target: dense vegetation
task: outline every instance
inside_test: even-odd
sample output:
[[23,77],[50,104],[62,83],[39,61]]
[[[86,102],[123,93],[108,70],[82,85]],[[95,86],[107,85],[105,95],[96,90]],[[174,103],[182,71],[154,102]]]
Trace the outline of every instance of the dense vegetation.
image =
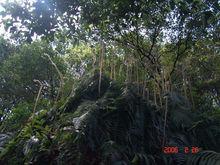
[[[0,38],[0,164],[40,164],[119,165],[158,165],[169,164],[173,165],[200,164],[216,165],[220,164],[220,38],[220,6],[218,0],[147,0],[96,0],[92,1],[82,0],[35,0],[1,3],[1,24],[5,29],[5,33]],[[178,153],[164,153],[166,147],[178,147]],[[199,147],[199,153],[186,152],[186,148]]]

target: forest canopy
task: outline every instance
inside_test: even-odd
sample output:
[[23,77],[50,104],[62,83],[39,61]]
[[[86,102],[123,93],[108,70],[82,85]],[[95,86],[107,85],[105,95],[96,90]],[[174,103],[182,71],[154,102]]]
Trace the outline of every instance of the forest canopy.
[[[77,164],[81,165],[94,164],[126,164],[130,165],[149,164],[210,164],[218,165],[220,158],[220,34],[220,4],[218,0],[74,0],[13,0],[0,3],[0,22],[1,26],[0,49],[0,164]],[[169,146],[178,147],[179,151],[175,154],[165,154],[163,148]],[[198,146],[199,150],[197,154],[186,154],[184,148]]]

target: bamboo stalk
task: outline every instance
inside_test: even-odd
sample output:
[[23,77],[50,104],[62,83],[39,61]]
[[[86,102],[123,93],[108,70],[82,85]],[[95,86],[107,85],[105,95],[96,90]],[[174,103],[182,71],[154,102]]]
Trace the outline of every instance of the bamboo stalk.
[[95,75],[96,66],[95,68],[96,59],[96,55],[95,50],[91,51],[93,52],[93,60],[92,67]]
[[154,85],[154,102],[157,107],[157,102],[156,89],[156,85]]
[[113,80],[116,80],[116,76],[115,65],[115,52],[113,52]]
[[136,70],[137,68],[136,73],[136,78],[138,91],[138,94],[140,94],[139,83],[139,71],[138,64],[136,64]]
[[113,79],[113,65],[112,67],[113,64],[111,62],[110,67],[110,79]]
[[101,41],[101,51],[100,58],[99,73],[99,80],[98,91],[100,97],[101,89],[101,82],[102,74],[103,64],[104,50],[104,43],[105,42]]
[[193,109],[195,109],[195,105],[193,96],[192,91],[191,79],[189,78],[188,82],[189,80],[189,86],[190,96],[192,104]]
[[184,66],[182,64],[182,71],[183,85],[183,89],[185,98],[187,98],[187,92],[186,79],[184,70]]
[[144,77],[143,85],[142,98],[145,99],[145,93],[146,83],[146,79]]
[[166,96],[165,101],[165,110],[164,123],[163,132],[163,136],[162,147],[166,146],[165,145],[166,139],[166,128],[167,120],[168,106],[168,99]]

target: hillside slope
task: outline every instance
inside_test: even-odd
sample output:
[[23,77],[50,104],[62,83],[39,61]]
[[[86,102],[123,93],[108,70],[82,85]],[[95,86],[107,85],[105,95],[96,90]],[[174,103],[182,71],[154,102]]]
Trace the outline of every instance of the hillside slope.
[[[215,152],[220,152],[220,115],[214,115],[210,114],[202,115],[191,111],[189,106],[184,98],[175,93],[171,93],[167,94],[168,100],[168,113],[164,135],[164,114],[165,108],[156,107],[152,102],[142,98],[134,84],[119,84],[103,76],[101,83],[101,92],[98,94],[99,76],[97,75],[88,78],[83,78],[79,86],[75,91],[74,95],[69,98],[65,104],[58,108],[48,109],[43,109],[34,115],[34,117],[21,127],[20,131],[11,133],[7,132],[2,133],[0,137],[5,137],[0,139],[1,149],[0,164],[66,164],[74,165],[76,164],[83,165],[141,165],[156,164],[160,165],[165,164],[196,164],[205,163],[211,165],[215,165],[220,164],[220,155]],[[163,151],[163,142],[165,142],[165,146],[175,146],[179,148],[178,154],[165,154]],[[196,146],[200,147],[200,152],[196,154],[184,154],[184,147],[191,147]]]

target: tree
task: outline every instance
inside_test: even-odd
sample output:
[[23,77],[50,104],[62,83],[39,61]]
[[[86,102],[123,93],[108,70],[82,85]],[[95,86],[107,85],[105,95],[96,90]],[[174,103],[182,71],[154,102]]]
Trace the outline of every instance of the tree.
[[0,64],[1,64],[14,52],[15,48],[8,40],[5,40],[1,35],[0,37]]
[[[170,73],[172,75],[175,69],[176,65],[180,58],[192,45],[195,41],[205,37],[214,38],[218,37],[217,33],[219,23],[218,19],[219,5],[218,0],[208,0],[204,1],[198,0],[189,0],[185,1],[181,0],[161,1],[157,0],[143,1],[142,0],[104,1],[99,0],[93,1],[79,0],[75,1],[67,0],[63,1],[59,0],[38,0],[34,2],[12,3],[5,5],[5,15],[11,15],[11,18],[4,19],[6,27],[15,34],[19,34],[19,39],[22,36],[30,41],[33,34],[48,36],[51,40],[57,31],[66,30],[66,34],[70,36],[77,32],[82,34],[87,31],[93,33],[95,37],[114,40],[137,52],[139,58],[143,65],[150,65],[150,77],[156,78],[155,72],[160,75],[162,70],[160,62],[160,56],[156,50],[159,45],[164,42],[168,42],[172,43],[171,51],[175,56]],[[22,24],[19,28],[16,26],[18,21]]]
[[[102,33],[110,33],[114,36],[123,33],[123,34],[130,30],[136,32],[138,35],[143,36],[147,35],[152,41],[161,34],[165,34],[164,29],[169,33],[169,37],[177,41],[179,38],[190,36],[194,39],[208,35],[211,36],[216,32],[218,25],[218,19],[216,15],[219,11],[219,7],[218,0],[209,0],[203,1],[199,0],[187,1],[180,0],[162,1],[157,0],[155,1],[147,1],[137,0],[133,1],[129,0],[117,1],[113,0],[109,1],[102,1],[98,0],[94,1],[78,0],[74,1],[68,0],[63,1],[59,0],[36,0],[38,1],[30,2],[26,1],[22,3],[8,3],[4,5],[5,9],[4,15],[11,15],[12,18],[5,19],[6,29],[10,29],[11,32],[19,33],[23,33],[26,38],[30,39],[35,33],[38,35],[52,35],[61,27],[64,29],[68,29],[69,34],[73,34],[77,29],[82,28],[81,24],[85,25],[88,29],[93,27],[97,28]],[[16,25],[19,21],[21,25],[19,29]]]
[[54,67],[48,59],[44,54],[46,53],[50,55],[53,60],[57,63],[57,65],[62,72],[65,73],[65,65],[63,60],[53,51],[52,47],[44,42],[35,42],[30,45],[26,44],[20,46],[17,51],[10,55],[2,64],[0,68],[0,97],[1,103],[0,105],[2,110],[9,110],[18,103],[22,101],[33,102],[37,94],[39,88],[33,80],[38,80],[42,82],[45,86],[44,85],[43,96],[44,98],[54,100],[59,86],[59,76],[56,71]]

